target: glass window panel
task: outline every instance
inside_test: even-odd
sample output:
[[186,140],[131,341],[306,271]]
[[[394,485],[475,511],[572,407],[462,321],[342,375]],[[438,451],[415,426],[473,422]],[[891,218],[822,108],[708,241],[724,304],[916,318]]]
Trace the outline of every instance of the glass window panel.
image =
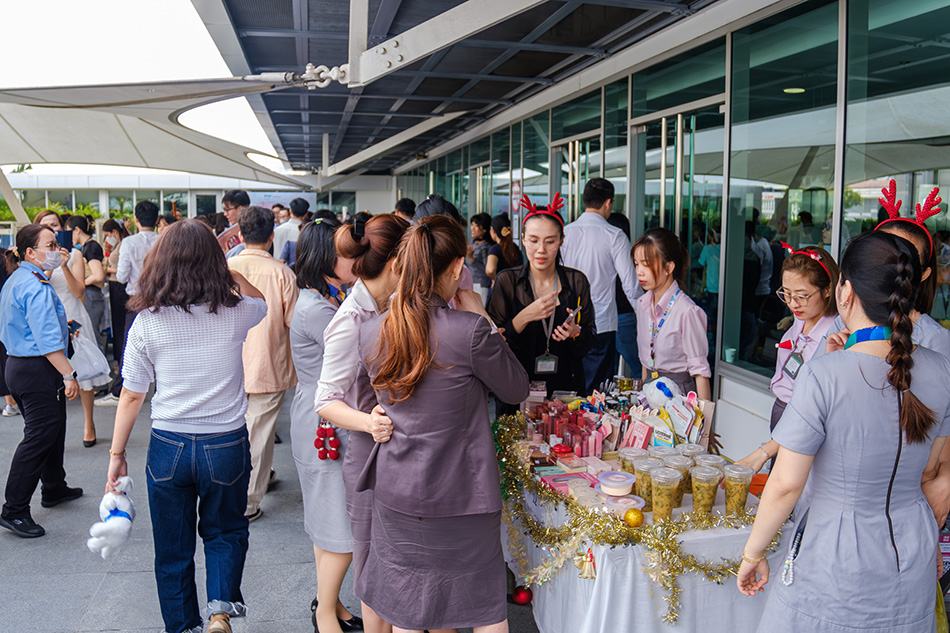
[[83,190],[75,190],[77,213],[81,208],[84,214],[91,214],[99,218],[100,211],[99,190],[89,189]]
[[551,139],[556,140],[564,139],[599,129],[601,125],[601,90],[599,89],[588,94],[556,107],[552,111],[552,124]]
[[605,148],[604,157],[603,177],[611,181],[615,188],[614,211],[629,214],[626,204],[627,192],[627,163],[628,79],[623,79],[607,86],[605,90],[604,135]]
[[775,346],[782,334],[775,326],[789,311],[773,294],[781,282],[779,272],[783,255],[778,240],[783,240],[797,247],[810,244],[830,246],[833,200],[836,112],[837,34],[838,2],[818,0],[802,4],[733,33],[732,144],[728,234],[723,243],[726,276],[723,323],[723,360],[769,377],[775,370]]
[[145,200],[149,200],[153,202],[161,208],[160,203],[160,192],[157,190],[137,190],[135,198],[136,199],[136,203]]
[[56,210],[60,213],[66,213],[73,214],[74,210],[74,194],[72,190],[48,190],[47,193],[48,206]]
[[325,193],[318,193],[317,195],[316,202],[317,210],[325,209],[329,209],[330,205],[330,196],[329,192]]
[[133,216],[134,211],[133,192],[130,190],[109,190],[109,212],[110,218],[117,219],[122,219]]
[[[931,107],[926,104],[946,104],[950,89],[946,46],[942,44],[950,18],[950,5],[930,0],[908,3],[885,0],[851,0],[849,4],[848,75],[848,96],[845,163],[844,220],[842,228],[842,248],[848,238],[874,228],[886,214],[878,201],[882,189],[894,178],[903,216],[911,217],[935,185],[947,192],[950,184],[950,148],[945,140],[950,136],[950,123],[943,107]],[[931,316],[950,325],[950,242],[950,225],[946,203],[942,203],[940,212],[925,223],[934,235],[937,252],[937,286]]]
[[502,212],[507,212],[511,214],[512,209],[517,207],[512,204],[511,193],[512,177],[509,154],[511,150],[511,130],[507,128],[492,134],[492,162],[491,166],[492,200],[491,208],[488,212],[493,215]]
[[725,92],[725,39],[721,38],[659,63],[645,70],[637,72],[633,77],[632,91],[633,95],[632,118],[667,109]]
[[178,213],[183,217],[188,217],[188,195],[187,191],[169,191],[167,190],[163,192],[163,213]]
[[469,205],[468,200],[468,177],[467,161],[465,160],[466,152],[466,148],[463,148],[449,153],[446,157],[447,184],[446,185],[447,196],[456,206],[463,215],[468,212]]
[[333,191],[331,194],[331,205],[330,209],[333,213],[342,215],[345,214],[349,217],[351,217],[360,210],[355,208],[356,202],[356,192]]
[[470,165],[476,165],[490,161],[491,156],[490,155],[491,141],[490,137],[486,136],[474,142],[470,146]]
[[550,139],[549,128],[549,112],[545,112],[528,119],[524,123],[524,152],[523,195],[528,195],[535,204],[547,204],[549,197]]
[[21,203],[25,210],[29,209],[27,212],[31,218],[40,211],[46,208],[46,191],[41,189],[26,189],[18,191]]

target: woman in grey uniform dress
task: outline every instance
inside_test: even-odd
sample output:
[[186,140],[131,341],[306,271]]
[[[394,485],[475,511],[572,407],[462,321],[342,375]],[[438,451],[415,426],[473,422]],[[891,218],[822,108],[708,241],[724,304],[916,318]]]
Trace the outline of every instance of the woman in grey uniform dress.
[[[376,441],[387,441],[391,433],[391,424],[387,418],[371,415],[378,401],[366,373],[360,369],[358,341],[360,324],[385,311],[396,283],[393,264],[400,241],[409,225],[407,221],[393,214],[381,214],[364,221],[359,219],[351,226],[344,226],[334,234],[338,255],[351,261],[353,274],[359,278],[324,332],[324,359],[313,407],[321,417],[338,427],[351,430],[342,470],[347,507],[353,539],[353,582],[363,603],[362,616],[367,633],[387,633],[391,625],[378,618],[359,592],[359,581],[370,546],[373,506],[372,491],[356,491],[357,478]],[[316,611],[319,620],[322,608],[318,606]]]
[[[349,431],[337,428],[334,435],[340,443],[332,460],[328,451],[318,452],[315,442],[322,421],[314,410],[313,403],[324,360],[324,332],[345,297],[340,287],[353,281],[348,262],[336,256],[334,233],[340,225],[336,220],[321,218],[302,226],[296,246],[296,275],[300,292],[290,327],[291,350],[298,381],[291,407],[291,441],[303,498],[304,527],[313,544],[316,565],[318,594],[311,603],[312,619],[315,631],[333,632],[335,624],[347,631],[362,628],[361,620],[350,613],[339,600],[339,591],[352,558],[353,541],[345,503],[341,456],[346,453]],[[322,628],[318,625],[317,610],[320,601],[327,606]]]
[[908,240],[880,231],[855,237],[844,254],[837,294],[840,312],[851,334],[846,343],[839,333],[830,338],[830,351],[844,350],[808,361],[799,374],[791,401],[772,436],[781,446],[751,533],[743,551],[737,582],[744,595],[756,595],[771,579],[764,551],[797,502],[786,569],[769,583],[767,604],[758,631],[772,633],[789,631],[921,633],[935,630],[935,567],[938,529],[920,484],[934,476],[941,450],[950,431],[950,394],[945,387],[950,373],[950,359],[911,342],[912,324],[910,315],[921,276],[918,255]]
[[[361,486],[374,490],[372,546],[357,589],[366,603],[400,632],[474,627],[475,633],[507,632],[506,575],[501,545],[500,514],[502,505],[498,468],[487,403],[489,388],[503,402],[516,403],[528,397],[528,377],[523,367],[487,317],[477,292],[458,289],[467,245],[460,224],[444,216],[429,216],[415,223],[402,242],[397,261],[400,278],[387,315],[365,323],[360,330],[360,354],[379,400],[394,425],[391,442],[376,445],[360,478]],[[458,310],[447,307],[453,297]]]

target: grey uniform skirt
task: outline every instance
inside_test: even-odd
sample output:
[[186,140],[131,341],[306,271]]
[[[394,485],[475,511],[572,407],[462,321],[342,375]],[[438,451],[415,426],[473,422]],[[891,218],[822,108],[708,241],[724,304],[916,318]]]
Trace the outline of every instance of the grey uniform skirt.
[[357,587],[358,595],[383,619],[397,627],[414,630],[475,627],[499,623],[507,618],[506,590],[506,571],[500,539],[500,512],[452,517],[422,518],[403,514],[387,508],[376,502],[374,506],[371,548]]

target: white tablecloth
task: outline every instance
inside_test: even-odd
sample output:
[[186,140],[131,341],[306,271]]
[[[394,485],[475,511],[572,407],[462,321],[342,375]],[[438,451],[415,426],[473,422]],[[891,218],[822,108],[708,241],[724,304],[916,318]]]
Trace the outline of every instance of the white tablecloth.
[[[677,579],[682,589],[678,623],[666,625],[661,618],[667,613],[666,591],[653,583],[641,567],[646,561],[643,548],[636,546],[611,547],[595,545],[593,549],[597,571],[596,580],[581,579],[577,569],[569,559],[549,584],[532,588],[534,617],[541,633],[658,633],[685,632],[708,633],[755,633],[769,589],[752,598],[741,595],[732,576],[720,586],[696,574],[683,574]],[[683,551],[709,561],[739,557],[751,528],[738,529],[719,528],[712,530],[688,532],[680,535]],[[564,524],[567,513],[563,506],[555,510],[550,507],[543,508],[528,495],[527,509],[536,518],[552,525]],[[786,528],[779,548],[768,557],[773,575],[769,583],[781,582],[781,571],[787,548],[788,536]],[[548,554],[532,542],[528,536],[523,537],[531,567],[538,566]],[[721,490],[715,510],[725,510]],[[684,499],[684,509],[691,508],[691,496]],[[505,526],[502,526],[503,540],[507,548]]]

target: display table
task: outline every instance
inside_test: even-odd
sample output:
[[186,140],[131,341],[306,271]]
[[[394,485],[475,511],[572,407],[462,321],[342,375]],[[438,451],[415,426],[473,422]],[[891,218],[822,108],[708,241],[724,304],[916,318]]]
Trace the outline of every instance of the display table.
[[[678,621],[672,625],[662,622],[668,608],[664,588],[652,582],[641,567],[648,563],[644,547],[634,545],[613,547],[594,544],[592,550],[596,564],[596,579],[581,579],[576,568],[569,560],[549,582],[533,588],[533,608],[535,620],[541,633],[668,633],[674,631],[705,633],[754,633],[763,610],[771,583],[781,582],[781,571],[788,541],[787,530],[783,530],[780,546],[768,558],[773,576],[764,593],[750,598],[739,593],[732,575],[721,586],[695,573],[683,573],[678,580],[681,589]],[[721,528],[683,533],[679,536],[684,552],[705,560],[719,562],[724,558],[737,559],[752,528],[739,529]],[[525,509],[536,519],[549,526],[562,525],[568,517],[565,507],[539,503],[531,494],[525,496]],[[537,566],[545,560],[547,553],[531,542],[529,536],[522,536],[530,566]],[[502,535],[507,557],[514,570],[513,556],[507,542],[507,529],[503,524]],[[724,512],[724,497],[721,489],[714,512]],[[690,509],[691,497],[685,496],[684,507]],[[750,496],[750,506],[758,500]],[[674,518],[680,511],[674,509]]]

